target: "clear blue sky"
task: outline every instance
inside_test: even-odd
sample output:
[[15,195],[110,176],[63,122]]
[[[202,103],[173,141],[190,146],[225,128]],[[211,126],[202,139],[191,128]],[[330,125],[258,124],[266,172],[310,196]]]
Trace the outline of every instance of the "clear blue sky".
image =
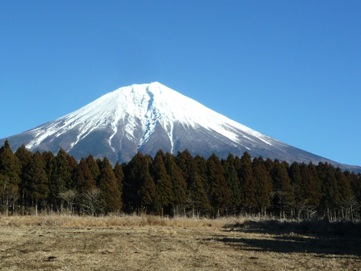
[[2,0],[0,4],[0,113],[2,117],[0,129],[0,139],[16,134],[67,114],[117,88],[135,83],[158,81],[198,101],[206,106],[262,133],[294,146],[342,163],[361,165],[361,1],[306,0],[302,1],[206,0],[153,0],[106,0],[18,1]]

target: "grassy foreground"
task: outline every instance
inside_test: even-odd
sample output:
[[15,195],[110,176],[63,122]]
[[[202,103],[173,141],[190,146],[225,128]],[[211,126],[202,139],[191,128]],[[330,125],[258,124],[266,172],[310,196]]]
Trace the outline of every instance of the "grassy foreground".
[[151,216],[118,216],[102,217],[50,216],[14,216],[12,217],[0,217],[0,270],[203,270],[361,270],[361,234],[360,225],[347,223],[309,222],[283,222],[271,220],[232,218],[214,220],[191,218],[163,218]]

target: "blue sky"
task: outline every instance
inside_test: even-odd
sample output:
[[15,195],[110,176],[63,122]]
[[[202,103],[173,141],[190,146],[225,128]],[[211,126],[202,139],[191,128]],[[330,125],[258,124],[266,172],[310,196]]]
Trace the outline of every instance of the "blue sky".
[[60,1],[6,1],[0,1],[0,112],[2,119],[0,130],[0,138],[16,134],[76,110],[106,93],[123,86],[158,81],[228,117],[260,132],[291,145],[342,163],[361,165],[361,1],[306,0],[298,1],[188,0],[158,1],[154,0]]

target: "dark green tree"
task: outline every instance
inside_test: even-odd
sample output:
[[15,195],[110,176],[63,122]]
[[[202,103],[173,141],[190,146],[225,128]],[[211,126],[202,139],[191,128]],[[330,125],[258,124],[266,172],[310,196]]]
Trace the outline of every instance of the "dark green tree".
[[253,174],[255,183],[256,191],[255,195],[256,197],[256,204],[259,211],[262,216],[265,216],[267,212],[271,205],[272,185],[272,179],[266,167],[263,159],[260,157],[254,159],[252,163]]
[[79,195],[81,195],[91,190],[96,188],[96,181],[94,177],[94,176],[90,170],[85,158],[82,158],[79,163],[76,170],[75,179],[76,180],[75,184],[76,190]]
[[19,201],[21,208],[21,214],[25,214],[25,206],[29,206],[31,205],[30,198],[29,193],[28,195],[29,185],[24,177],[24,172],[26,167],[27,167],[33,156],[33,154],[27,149],[26,149],[25,145],[20,146],[15,153],[15,155],[18,159],[20,166],[20,179],[21,179],[19,187],[19,191],[20,197]]
[[174,198],[173,196],[172,205],[176,216],[177,215],[179,214],[179,209],[181,208],[185,208],[186,204],[187,196],[187,184],[184,178],[180,169],[177,164],[174,156],[169,153],[165,154],[164,162],[166,169],[172,183],[173,192]]
[[206,192],[209,193],[210,187],[210,185],[208,179],[208,175],[207,160],[203,157],[199,155],[197,155],[194,157],[195,165],[196,163],[196,168],[200,178],[201,178],[202,184]]
[[[49,181],[52,204],[57,211],[63,212],[64,203],[67,200],[62,197],[63,193],[64,193],[73,189],[73,182],[72,178],[73,174],[73,166],[70,162],[69,155],[61,148],[57,154],[55,158],[54,165],[51,176]],[[72,206],[68,206],[67,205],[68,209],[72,209]]]
[[107,214],[111,213],[116,214],[120,213],[121,203],[121,197],[116,177],[114,173],[113,168],[108,159],[105,157],[102,162],[100,170],[99,184],[99,188],[101,192],[101,197],[104,203],[104,212]]
[[341,209],[341,215],[342,219],[345,219],[347,210],[352,205],[353,195],[350,180],[347,176],[340,168],[336,168],[335,173],[335,177],[337,181],[338,189],[338,190],[340,194],[340,204],[339,208]]
[[91,155],[90,155],[86,158],[86,162],[90,171],[93,176],[93,178],[96,182],[98,180],[100,173],[99,166],[97,165],[102,163],[97,163],[93,156]]
[[156,187],[152,177],[150,173],[150,167],[152,163],[152,158],[148,155],[142,155],[139,151],[131,160],[126,167],[125,172],[124,188],[123,198],[125,209],[129,212],[135,211],[140,212],[144,211],[148,213],[152,212],[156,195]]
[[242,205],[246,211],[246,212],[251,213],[252,213],[256,206],[256,185],[254,179],[252,165],[252,160],[250,156],[246,151],[241,158],[240,161],[240,167],[238,170],[238,175],[240,182],[243,195],[242,196]]
[[[123,190],[124,178],[124,174],[122,165],[118,162],[117,161],[114,167],[114,173],[117,181],[117,185],[121,198],[122,198]],[[122,200],[121,201],[121,209],[122,207]]]
[[157,194],[156,192],[155,205],[153,211],[163,215],[164,214],[168,215],[172,214],[172,203],[174,199],[172,183],[170,177],[167,172],[164,162],[165,156],[163,151],[159,150],[156,154],[152,163],[151,170],[151,174],[154,181],[155,181]]
[[210,202],[214,212],[214,215],[220,213],[225,213],[228,207],[230,207],[231,201],[231,194],[228,188],[226,180],[223,174],[223,168],[221,162],[218,157],[214,154],[212,154],[207,161],[208,177],[209,182],[210,186],[209,196]]
[[317,170],[315,166],[311,163],[308,165],[301,163],[299,166],[300,171],[302,180],[301,186],[302,192],[302,205],[303,211],[305,218],[309,219],[315,216],[318,207],[320,202],[321,195],[320,186]]
[[101,203],[100,192],[98,190],[94,176],[90,170],[86,159],[82,158],[78,164],[75,176],[75,187],[77,192],[77,196],[78,210],[81,214],[86,213],[90,215],[94,215],[104,206]]
[[3,147],[0,148],[0,197],[2,204],[4,214],[8,216],[9,208],[11,206],[14,212],[15,202],[19,199],[19,194],[20,174],[21,166],[17,158],[12,151],[8,140],[6,140]]
[[319,163],[318,168],[317,166],[318,172],[318,176],[320,180],[321,184],[321,198],[319,208],[320,213],[323,213],[328,219],[332,219],[332,218],[337,216],[336,208],[341,205],[341,196],[338,187],[337,180],[335,174],[335,170],[333,166],[327,163]]
[[46,207],[46,200],[49,194],[48,177],[45,170],[45,163],[42,156],[39,151],[34,153],[32,158],[27,166],[24,170],[24,178],[28,184],[28,189],[27,193],[30,197],[32,206],[35,206],[35,213],[37,214],[39,209],[42,209]]
[[32,158],[33,156],[32,152],[28,150],[25,146],[26,145],[22,145],[16,150],[15,155],[18,159],[21,169],[26,167]]
[[299,219],[300,217],[302,212],[304,211],[305,207],[305,197],[303,179],[302,177],[299,163],[295,162],[294,161],[289,168],[289,175],[291,182],[293,191],[295,198],[295,212],[297,213],[298,217]]
[[224,174],[227,184],[231,194],[231,205],[234,214],[236,213],[241,203],[242,195],[241,185],[238,176],[235,166],[234,167],[235,161],[235,157],[231,154],[230,153],[225,161],[223,161]]
[[193,157],[187,149],[177,155],[177,163],[187,184],[187,189],[188,193],[187,197],[188,207],[187,209],[192,211],[193,215],[196,213],[203,214],[208,214],[211,208],[208,198],[207,193],[205,188],[196,163]]
[[352,203],[350,207],[350,219],[353,221],[357,219],[360,220],[360,212],[356,211],[361,204],[361,173],[357,174],[354,172],[347,172],[344,174],[348,175],[348,178],[350,181],[351,188],[353,192],[353,198],[351,202]]
[[274,161],[271,177],[273,181],[273,195],[272,204],[274,208],[278,213],[280,217],[291,216],[292,218],[293,214],[295,201],[290,179],[288,174],[287,163],[282,163],[277,160]]

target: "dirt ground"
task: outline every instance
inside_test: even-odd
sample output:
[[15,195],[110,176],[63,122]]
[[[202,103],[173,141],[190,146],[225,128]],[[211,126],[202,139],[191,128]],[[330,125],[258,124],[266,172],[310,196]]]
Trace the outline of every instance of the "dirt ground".
[[356,238],[328,236],[318,237],[291,232],[276,232],[259,227],[244,227],[244,224],[237,222],[211,223],[213,222],[191,223],[187,222],[143,223],[134,222],[130,223],[63,223],[60,218],[50,220],[45,218],[30,222],[25,220],[0,217],[0,270],[140,270],[254,270],[361,270],[361,240]]

